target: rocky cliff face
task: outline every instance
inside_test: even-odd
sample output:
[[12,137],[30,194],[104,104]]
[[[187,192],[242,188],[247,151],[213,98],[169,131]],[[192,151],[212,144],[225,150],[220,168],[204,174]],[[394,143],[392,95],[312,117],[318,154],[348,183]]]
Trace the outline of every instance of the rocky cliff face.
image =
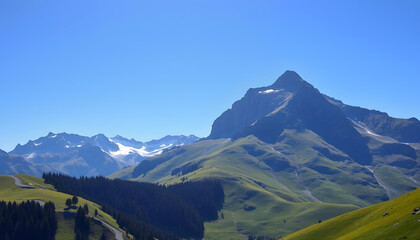
[[232,108],[223,113],[214,123],[209,138],[212,139],[224,137],[231,137],[236,138],[253,135],[264,141],[272,144],[278,141],[281,134],[285,129],[295,129],[301,131],[307,129],[313,131],[325,140],[332,145],[345,152],[356,161],[363,164],[370,164],[372,159],[367,146],[367,142],[353,127],[352,123],[340,108],[327,100],[321,93],[310,84],[305,81],[296,73],[291,71],[287,71],[281,76],[271,86],[249,90],[243,98],[233,104]]

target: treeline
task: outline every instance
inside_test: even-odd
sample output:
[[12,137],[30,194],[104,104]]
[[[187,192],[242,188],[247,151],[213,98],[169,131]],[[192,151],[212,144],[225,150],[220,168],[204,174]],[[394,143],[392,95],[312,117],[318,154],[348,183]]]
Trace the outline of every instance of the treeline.
[[57,190],[73,195],[77,195],[95,202],[103,206],[103,210],[115,217],[120,227],[125,229],[137,239],[153,239],[153,237],[160,239],[176,239],[176,236],[184,238],[202,238],[204,233],[204,225],[203,220],[217,219],[217,212],[221,207],[223,203],[224,195],[222,186],[217,182],[190,182],[167,187],[155,184],[118,180],[112,180],[102,177],[82,177],[78,179],[61,174],[49,173],[42,175],[46,183],[53,184]]
[[51,202],[46,203],[43,207],[37,202],[31,201],[23,202],[18,204],[15,202],[8,202],[0,201],[0,239],[5,240],[25,240],[29,239],[36,240],[54,240],[57,229],[57,221],[55,213],[55,205]]

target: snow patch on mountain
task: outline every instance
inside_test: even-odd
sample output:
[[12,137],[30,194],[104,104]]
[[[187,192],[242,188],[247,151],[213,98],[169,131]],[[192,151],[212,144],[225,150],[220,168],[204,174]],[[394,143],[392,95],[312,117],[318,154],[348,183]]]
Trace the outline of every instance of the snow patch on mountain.
[[113,138],[109,138],[109,141],[113,142],[118,146],[118,150],[114,151],[106,151],[109,155],[116,159],[120,162],[127,166],[133,165],[138,163],[142,161],[143,159],[161,154],[165,149],[169,149],[173,147],[191,143],[200,139],[194,136],[167,136],[158,140],[153,140],[145,143],[137,141],[133,139],[129,140],[119,136]]
[[143,157],[150,157],[159,154],[163,151],[163,149],[159,149],[152,151],[147,151],[145,146],[144,146],[141,148],[140,149],[132,147],[122,145],[121,143],[116,143],[119,149],[119,150],[111,152],[109,152],[110,155],[116,158],[120,158],[118,157],[129,155],[134,153],[138,154]]
[[277,90],[269,89],[264,91],[260,91],[257,93],[261,94],[265,94],[276,93],[280,91],[281,90]]

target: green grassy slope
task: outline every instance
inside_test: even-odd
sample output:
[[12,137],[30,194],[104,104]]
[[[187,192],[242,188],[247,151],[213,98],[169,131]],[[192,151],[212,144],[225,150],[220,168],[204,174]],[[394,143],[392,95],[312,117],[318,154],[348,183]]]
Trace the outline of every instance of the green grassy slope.
[[131,175],[133,171],[136,166],[137,165],[134,165],[129,167],[121,169],[121,170],[114,173],[109,176],[108,177],[112,179],[120,179],[127,180],[131,178]]
[[[213,173],[219,172],[224,176],[231,174],[233,178],[240,176],[251,179],[262,188],[292,202],[308,202],[314,200],[307,194],[308,190],[317,198],[323,202],[353,204],[362,207],[387,200],[386,192],[376,181],[372,174],[364,167],[351,161],[347,156],[321,139],[311,131],[299,132],[286,130],[282,135],[283,140],[273,145],[264,143],[252,136],[232,141],[224,139],[218,140],[203,141],[183,147],[179,154],[175,155],[168,160],[139,175],[133,175],[135,168],[125,169],[112,175],[111,178],[121,177],[125,179],[150,182],[167,183],[183,178],[187,178],[204,170],[211,169]],[[168,154],[145,160],[152,162],[167,158]],[[320,149],[324,149],[325,155],[319,153]]]
[[[145,161],[153,161],[168,158],[166,161],[137,176],[132,174],[136,168],[126,169],[115,174],[111,177],[122,176],[126,179],[145,181],[171,184],[183,181],[198,181],[204,179],[215,179],[220,180],[224,187],[226,199],[222,210],[224,217],[206,224],[205,239],[239,238],[250,233],[254,235],[267,235],[273,237],[283,236],[315,223],[320,219],[324,220],[369,204],[380,202],[386,191],[378,185],[368,170],[357,164],[346,161],[346,157],[326,143],[316,138],[317,136],[311,132],[291,133],[286,132],[282,141],[274,145],[266,144],[251,136],[233,141],[226,139],[203,141],[183,147],[185,151],[175,150],[181,153],[169,157],[165,154]],[[342,161],[333,161],[319,154],[312,148],[324,148],[343,159]],[[316,202],[309,196],[308,192],[312,193],[314,197],[320,199],[323,203]],[[297,142],[294,148],[288,147],[291,141]],[[324,170],[329,174],[320,174]]]
[[[71,213],[75,213],[76,209],[65,210],[65,200],[73,196],[55,191],[52,185],[43,183],[43,179],[27,175],[17,175],[25,184],[30,184],[36,188],[32,189],[26,189],[16,186],[13,179],[8,176],[0,175],[0,200],[7,201],[41,200],[45,202],[50,201],[54,203],[58,214],[59,223],[57,232],[56,239],[74,239],[73,227],[74,221],[70,220],[65,220],[62,215],[69,212]],[[99,218],[105,221],[114,227],[119,228],[116,220],[106,213],[100,210],[100,205],[79,197],[79,200],[77,206],[82,206],[86,203],[89,208],[89,212],[93,213],[96,209],[99,214]],[[95,226],[93,233],[97,234],[91,235],[92,239],[100,239],[99,228]],[[102,230],[107,232],[107,229],[103,228]]]
[[[310,225],[318,221],[318,219],[328,219],[338,214],[348,212],[357,208],[353,205],[336,204],[326,203],[296,203],[288,201],[268,191],[262,190],[259,186],[245,178],[240,178],[237,180],[228,181],[222,180],[225,193],[227,197],[219,218],[218,220],[211,222],[205,223],[205,239],[227,239],[245,236],[250,233],[257,235],[264,235],[273,237],[278,236],[282,236]],[[210,172],[200,174],[211,174]],[[221,217],[222,212],[224,217]]]
[[[310,240],[314,239],[333,240],[359,239],[368,240],[380,239],[384,240],[407,239],[419,239],[420,233],[420,214],[411,215],[414,208],[420,207],[420,188],[395,199],[374,205],[348,213],[309,227],[294,233],[281,239],[288,240]],[[386,212],[390,213],[384,217],[383,215]]]
[[[286,235],[322,220],[325,220],[346,212],[388,200],[390,188],[399,190],[393,197],[409,191],[416,187],[416,182],[398,168],[385,165],[383,157],[375,154],[373,166],[363,166],[352,160],[348,155],[324,141],[320,136],[309,130],[284,130],[274,144],[265,143],[252,135],[234,140],[226,139],[206,140],[174,149],[155,157],[146,160],[137,167],[128,168],[114,174],[110,177],[121,177],[125,179],[170,184],[186,181],[197,181],[203,179],[219,179],[224,187],[226,199],[223,209],[224,219],[205,224],[206,230],[205,235],[206,239],[239,238],[248,234],[278,237]],[[384,143],[378,143],[376,147],[381,147]]]

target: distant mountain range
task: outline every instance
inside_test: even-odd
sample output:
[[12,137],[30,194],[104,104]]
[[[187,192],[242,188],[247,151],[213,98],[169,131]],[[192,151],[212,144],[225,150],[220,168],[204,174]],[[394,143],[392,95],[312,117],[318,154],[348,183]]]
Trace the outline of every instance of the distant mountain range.
[[0,164],[5,167],[1,168],[1,174],[11,174],[24,173],[39,176],[44,172],[50,171],[64,173],[73,176],[84,176],[108,175],[120,169],[140,162],[145,158],[157,155],[175,146],[190,144],[200,139],[195,136],[167,136],[163,138],[143,143],[132,139],[127,139],[118,135],[110,139],[101,133],[92,137],[88,137],[75,134],[61,133],[56,134],[50,132],[47,136],[38,138],[23,145],[18,144],[11,152],[7,153],[3,151],[0,152]]
[[209,224],[209,229],[222,229],[226,234],[221,237],[220,233],[209,233],[208,238],[228,238],[238,234],[268,235],[272,237],[280,237],[317,222],[320,219],[327,219],[348,211],[397,197],[420,186],[420,122],[417,118],[403,119],[393,118],[382,112],[346,105],[340,101],[324,95],[293,71],[287,71],[270,86],[249,89],[243,98],[237,101],[214,121],[210,135],[204,140],[185,146],[178,146],[160,155],[149,158],[137,165],[112,174],[111,177],[168,184],[185,181],[198,181],[202,179],[215,179],[222,182],[226,197],[223,212],[226,219]]

